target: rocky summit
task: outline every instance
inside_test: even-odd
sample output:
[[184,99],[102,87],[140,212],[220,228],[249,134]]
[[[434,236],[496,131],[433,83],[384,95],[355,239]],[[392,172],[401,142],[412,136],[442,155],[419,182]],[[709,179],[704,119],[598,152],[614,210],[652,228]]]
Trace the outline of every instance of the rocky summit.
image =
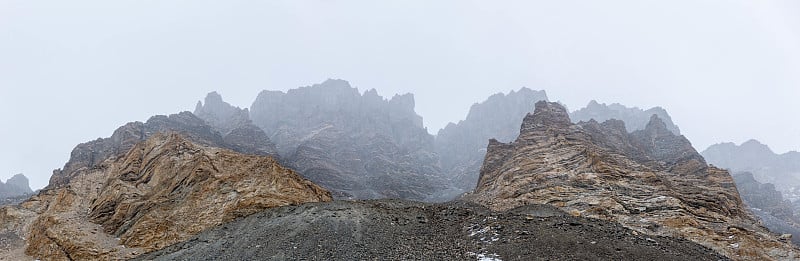
[[0,199],[5,198],[17,197],[27,195],[33,193],[29,185],[29,180],[22,174],[16,174],[10,178],[4,183],[0,180]]
[[519,137],[514,142],[502,143],[495,140],[490,141],[478,185],[474,193],[464,197],[495,210],[506,210],[530,204],[549,204],[574,215],[614,221],[643,234],[669,236],[689,239],[736,260],[782,260],[798,258],[798,249],[762,227],[742,202],[732,177],[727,171],[709,166],[684,137],[675,135],[658,116],[652,116],[644,129],[628,133],[623,121],[609,120],[602,123],[592,120],[576,124],[572,123],[565,108],[558,104],[541,101],[536,104],[535,112],[526,116],[522,123]]
[[512,91],[507,94],[500,93],[490,96],[486,101],[472,105],[465,119],[456,123],[451,123],[439,131],[436,137],[436,150],[440,157],[441,167],[453,184],[463,191],[470,191],[474,189],[478,181],[479,173],[486,151],[488,140],[493,138],[501,141],[508,142],[514,140],[519,134],[519,127],[524,116],[533,110],[535,103],[541,100],[548,100],[545,91],[537,91],[522,87],[519,91]]
[[[18,206],[7,206],[0,209],[0,242],[7,251],[0,254],[0,260],[17,260],[33,258],[45,260],[115,260],[126,259],[182,241],[206,229],[270,207],[332,200],[329,192],[305,179],[295,172],[282,166],[273,157],[243,154],[217,146],[225,145],[220,135],[190,113],[167,117],[156,117],[144,124],[130,124],[120,128],[111,138],[98,140],[91,148],[103,148],[99,151],[84,151],[85,144],[79,145],[65,169],[57,172],[63,176],[43,190]],[[115,154],[126,147],[126,152]],[[173,126],[174,131],[164,131]]]
[[624,121],[629,131],[643,130],[649,122],[651,115],[657,115],[665,124],[667,129],[676,135],[680,135],[680,129],[673,122],[666,110],[660,107],[656,107],[645,110],[634,107],[627,107],[618,103],[614,103],[609,105],[592,100],[587,106],[571,113],[570,118],[575,122],[594,120],[600,122],[612,119]]
[[786,198],[795,201],[800,199],[800,152],[793,151],[782,154],[778,154],[774,152],[766,145],[756,140],[749,140],[739,145],[732,143],[723,143],[712,145],[701,153],[707,159],[709,163],[738,172],[748,172],[752,173],[755,179],[763,183],[771,183],[775,185],[777,190],[781,191]]
[[344,80],[328,80],[323,83],[282,92],[278,91],[265,91],[259,94],[250,109],[251,120],[263,130],[275,144],[284,162],[311,180],[331,190],[337,198],[350,199],[395,198],[429,201],[439,201],[453,198],[458,192],[451,189],[438,165],[439,160],[434,150],[434,137],[422,126],[422,118],[414,112],[415,101],[411,94],[399,95],[387,100],[377,94],[374,89],[361,93]]
[[223,101],[222,96],[215,92],[210,92],[205,99],[205,103],[198,101],[194,114],[205,122],[221,134],[225,143],[237,151],[249,154],[270,155],[275,157],[279,156],[275,145],[269,138],[265,132],[251,122],[248,109],[241,109]]

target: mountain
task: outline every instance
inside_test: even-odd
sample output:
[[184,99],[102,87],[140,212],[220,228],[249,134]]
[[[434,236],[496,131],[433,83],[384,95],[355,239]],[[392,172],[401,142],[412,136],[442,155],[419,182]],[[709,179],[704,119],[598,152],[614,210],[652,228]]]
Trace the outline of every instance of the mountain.
[[305,179],[295,172],[282,166],[273,157],[245,154],[231,150],[237,147],[225,142],[221,134],[191,113],[186,112],[168,116],[156,116],[145,122],[130,123],[117,129],[111,137],[77,145],[64,169],[55,171],[50,184],[37,194],[19,205],[0,208],[0,244],[6,251],[0,252],[0,259],[7,260],[35,259],[50,260],[115,260],[126,259],[182,241],[206,229],[271,207],[332,200],[329,192]]
[[764,225],[771,231],[778,233],[792,235],[792,242],[796,245],[800,245],[800,219],[795,214],[796,209],[790,201],[784,200],[780,192],[776,190],[774,185],[770,183],[761,183],[756,180],[751,172],[739,172],[733,174],[739,192],[744,202],[761,220]]
[[434,137],[422,126],[422,119],[414,110],[415,104],[413,94],[397,95],[388,100],[378,95],[374,89],[361,93],[344,80],[328,80],[322,83],[283,92],[277,91],[262,91],[250,108],[250,116],[253,122],[262,129],[275,144],[285,163],[316,183],[331,190],[337,198],[353,199],[396,198],[429,201],[439,201],[453,198],[457,192],[451,189],[438,165],[439,160],[434,149]]
[[222,135],[223,141],[238,151],[249,154],[267,155],[278,157],[277,147],[271,141],[265,132],[251,122],[248,109],[241,109],[223,101],[222,96],[215,92],[210,92],[205,99],[205,103],[198,101],[194,114],[199,118],[202,119]]
[[461,202],[434,204],[385,199],[364,201],[339,201],[273,208],[208,230],[189,240],[140,257],[135,260],[715,260],[728,260],[711,250],[683,239],[642,235],[616,224],[605,221],[571,216],[547,206],[530,205],[506,211],[491,211],[478,205]]
[[701,153],[711,164],[736,171],[745,172],[751,172],[757,181],[764,183],[771,183],[789,199],[793,201],[800,199],[800,153],[795,151],[782,154],[776,154],[767,146],[756,140],[749,140],[739,145],[732,143],[723,143],[712,145]]
[[599,122],[603,122],[612,119],[622,120],[626,125],[629,131],[644,130],[649,121],[651,116],[655,114],[666,124],[666,128],[676,135],[680,135],[680,130],[672,121],[666,110],[660,107],[656,107],[645,110],[640,109],[636,107],[630,108],[620,104],[616,103],[608,105],[604,103],[601,104],[592,99],[586,107],[570,113],[570,118],[575,122],[594,120]]
[[545,91],[535,91],[527,88],[523,88],[518,91],[512,91],[507,94],[500,93],[490,96],[486,101],[472,105],[465,120],[449,124],[438,132],[435,143],[437,152],[440,157],[441,167],[450,177],[451,181],[462,191],[469,191],[475,188],[489,139],[495,139],[503,141],[511,141],[519,135],[519,127],[524,116],[533,110],[535,103],[541,100],[548,100]]
[[643,234],[685,238],[713,249],[733,259],[775,259],[782,260],[800,258],[800,252],[789,243],[763,228],[742,202],[733,179],[727,171],[707,165],[685,137],[675,135],[658,116],[652,116],[644,129],[628,133],[622,120],[609,120],[602,123],[592,120],[576,124],[572,123],[565,108],[558,104],[541,101],[537,103],[534,113],[526,116],[521,126],[520,136],[514,142],[504,143],[490,140],[478,185],[474,193],[463,197],[498,211],[510,209],[529,204],[549,204],[574,215],[613,221]]
[[21,196],[27,195],[33,193],[33,192],[30,188],[28,179],[22,174],[16,174],[10,178],[4,183],[0,180],[0,198],[5,198]]

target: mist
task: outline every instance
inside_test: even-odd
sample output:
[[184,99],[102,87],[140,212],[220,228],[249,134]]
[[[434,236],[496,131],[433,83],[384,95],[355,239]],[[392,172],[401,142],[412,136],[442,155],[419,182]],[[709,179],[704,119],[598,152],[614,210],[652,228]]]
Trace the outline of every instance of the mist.
[[5,122],[0,130],[0,180],[22,172],[31,179],[32,188],[44,188],[53,169],[62,167],[75,144],[111,135],[114,129],[129,121],[143,121],[151,116],[189,110],[210,91],[218,91],[234,106],[249,107],[261,90],[285,90],[318,83],[330,78],[343,79],[363,91],[374,88],[383,96],[414,93],[417,111],[431,135],[447,124],[464,118],[471,105],[493,94],[526,87],[546,91],[549,98],[577,111],[591,100],[646,108],[662,106],[698,150],[719,142],[759,139],[778,153],[800,149],[800,122],[795,120],[800,89],[800,4],[793,1],[558,1],[404,1],[384,2],[362,1],[170,1],[4,1],[0,1],[0,115]]

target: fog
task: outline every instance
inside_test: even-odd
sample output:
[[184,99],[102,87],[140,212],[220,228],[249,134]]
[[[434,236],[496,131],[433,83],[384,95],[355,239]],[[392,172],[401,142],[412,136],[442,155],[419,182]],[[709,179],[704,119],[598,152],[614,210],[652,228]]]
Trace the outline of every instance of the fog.
[[52,170],[63,166],[75,144],[111,135],[114,129],[129,121],[142,121],[155,114],[166,114],[193,109],[196,102],[215,89],[234,105],[248,108],[260,90],[283,90],[314,84],[329,78],[345,79],[362,91],[375,87],[382,96],[414,92],[418,111],[432,134],[448,122],[463,119],[471,104],[485,100],[489,95],[523,87],[546,90],[550,99],[560,101],[575,111],[592,100],[642,107],[663,106],[699,151],[717,142],[758,139],[779,152],[800,149],[800,123],[797,119],[800,90],[800,3],[793,1],[299,1],[54,1],[0,0],[0,118],[0,179],[4,180],[17,173],[26,173],[35,189],[45,186]]

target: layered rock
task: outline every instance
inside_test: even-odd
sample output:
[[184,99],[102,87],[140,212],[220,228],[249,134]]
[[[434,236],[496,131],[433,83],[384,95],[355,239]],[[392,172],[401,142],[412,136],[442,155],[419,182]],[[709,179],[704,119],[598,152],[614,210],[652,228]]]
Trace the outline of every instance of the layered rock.
[[182,112],[178,114],[153,116],[145,122],[131,122],[115,130],[111,137],[103,138],[77,145],[71,153],[70,159],[62,169],[55,170],[46,189],[52,189],[65,186],[76,172],[83,168],[93,169],[108,158],[122,155],[136,144],[157,133],[164,132],[178,132],[194,143],[216,147],[232,149],[243,153],[263,155],[270,155],[271,151],[258,143],[250,143],[244,142],[238,143],[227,141],[219,132],[215,130],[203,120],[189,112]]
[[[10,233],[24,239],[25,254],[42,260],[115,260],[126,259],[182,241],[206,229],[270,207],[331,200],[329,192],[303,178],[293,171],[283,167],[271,157],[243,154],[226,149],[196,143],[185,133],[200,135],[190,130],[181,133],[172,131],[151,134],[146,140],[134,144],[122,155],[109,157],[89,167],[78,168],[69,173],[66,184],[49,187],[17,207],[4,207],[0,213],[4,233]],[[10,258],[20,258],[18,249],[9,249]]]
[[282,92],[278,91],[262,91],[251,106],[250,113],[252,121],[266,132],[287,164],[313,181],[331,190],[336,197],[361,199],[378,198],[398,198],[418,200],[441,200],[451,198],[456,192],[450,192],[438,164],[438,158],[434,151],[434,139],[422,125],[422,118],[414,112],[414,99],[411,94],[397,95],[387,101],[373,89],[361,94],[346,81],[338,80],[328,80],[323,83]]
[[641,130],[645,129],[652,115],[657,115],[665,124],[667,129],[676,135],[680,135],[680,130],[672,121],[670,115],[662,107],[656,107],[645,110],[640,109],[636,107],[631,108],[617,103],[614,103],[609,105],[591,100],[587,106],[571,113],[570,118],[575,122],[594,120],[599,122],[603,122],[612,119],[616,119],[625,122],[629,131]]
[[241,109],[223,101],[222,96],[215,92],[210,92],[205,99],[205,103],[198,101],[194,114],[205,121],[215,130],[222,134],[224,142],[230,146],[235,150],[245,153],[252,154],[278,156],[277,148],[270,140],[266,133],[251,122],[248,109]]
[[545,91],[536,91],[526,88],[522,88],[518,91],[512,91],[507,94],[500,93],[490,96],[486,101],[472,105],[465,120],[449,124],[438,132],[436,139],[436,150],[440,157],[441,168],[450,176],[450,181],[463,191],[469,191],[475,188],[489,139],[493,138],[505,142],[513,141],[519,134],[519,127],[524,116],[533,110],[535,103],[541,100],[548,100]]
[[10,178],[4,183],[0,180],[0,199],[5,198],[15,197],[27,195],[33,193],[29,185],[28,179],[22,174],[16,174]]
[[742,203],[733,180],[727,171],[709,166],[684,137],[675,135],[658,116],[652,117],[644,129],[629,134],[621,120],[610,120],[602,123],[592,120],[573,125],[565,108],[555,103],[538,102],[534,113],[526,116],[522,123],[520,136],[512,143],[502,143],[495,140],[490,140],[478,185],[473,195],[465,197],[496,210],[508,209],[529,204],[550,204],[573,214],[615,221],[641,233],[685,238],[709,247],[733,259],[790,259],[799,257],[797,249],[762,227]]

